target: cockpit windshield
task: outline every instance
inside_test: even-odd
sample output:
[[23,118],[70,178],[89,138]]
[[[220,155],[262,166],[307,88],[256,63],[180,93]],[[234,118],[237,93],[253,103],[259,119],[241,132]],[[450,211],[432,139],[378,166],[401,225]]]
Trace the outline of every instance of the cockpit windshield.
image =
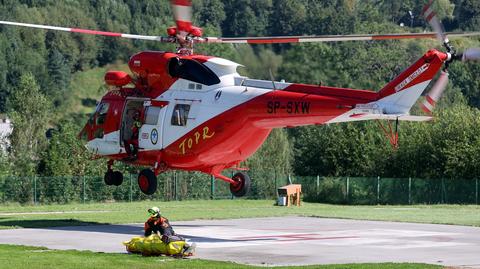
[[201,63],[194,60],[186,59],[181,59],[176,57],[169,60],[168,69],[169,73],[172,77],[186,79],[198,83],[210,86],[216,84],[220,83],[220,80],[216,74],[206,66]]

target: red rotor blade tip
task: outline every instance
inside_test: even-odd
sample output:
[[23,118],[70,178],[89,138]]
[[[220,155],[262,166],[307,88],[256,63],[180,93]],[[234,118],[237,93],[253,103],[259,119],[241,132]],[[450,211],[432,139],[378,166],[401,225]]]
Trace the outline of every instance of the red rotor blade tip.
[[171,1],[172,5],[188,6],[191,6],[191,1],[189,0],[173,0]]
[[172,0],[171,3],[172,8],[174,15],[174,17],[176,21],[177,29],[182,35],[186,35],[186,33],[190,32],[192,24],[191,21],[192,16],[192,12],[191,1],[187,0]]

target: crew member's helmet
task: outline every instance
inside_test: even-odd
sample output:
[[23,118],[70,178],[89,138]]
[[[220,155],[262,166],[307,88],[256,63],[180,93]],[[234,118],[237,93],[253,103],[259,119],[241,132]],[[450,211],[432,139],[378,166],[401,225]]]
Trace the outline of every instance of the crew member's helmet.
[[140,115],[140,113],[137,109],[133,114],[133,118],[135,119],[139,119]]
[[149,209],[148,210],[148,214],[149,212],[150,216],[157,218],[159,218],[161,214],[160,209],[157,207],[153,207]]

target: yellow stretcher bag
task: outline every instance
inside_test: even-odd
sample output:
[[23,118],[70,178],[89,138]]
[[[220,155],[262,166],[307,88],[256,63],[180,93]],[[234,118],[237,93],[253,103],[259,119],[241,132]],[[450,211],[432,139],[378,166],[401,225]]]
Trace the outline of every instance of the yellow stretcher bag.
[[159,236],[155,234],[153,234],[147,237],[133,237],[130,241],[125,241],[122,243],[126,246],[126,250],[131,253],[136,253],[148,256],[163,255],[178,255],[183,254],[183,250],[186,243],[185,241],[175,241],[167,243],[163,242]]

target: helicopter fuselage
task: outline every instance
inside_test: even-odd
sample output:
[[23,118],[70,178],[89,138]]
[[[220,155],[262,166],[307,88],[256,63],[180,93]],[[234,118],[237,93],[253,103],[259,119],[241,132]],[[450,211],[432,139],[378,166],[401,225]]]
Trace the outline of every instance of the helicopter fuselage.
[[[411,99],[415,101],[441,67],[446,57],[442,52],[434,51],[428,53],[383,89],[379,92],[261,80],[248,79],[237,72],[238,64],[225,59],[203,56],[180,56],[174,53],[152,52],[143,52],[132,57],[129,65],[135,77],[131,80],[121,73],[107,73],[106,80],[112,87],[99,104],[96,111],[84,129],[89,141],[86,146],[97,155],[114,160],[124,160],[127,156],[124,146],[130,132],[132,113],[139,111],[143,122],[138,135],[138,157],[131,164],[153,167],[156,173],[171,169],[199,171],[218,176],[224,169],[236,166],[255,152],[263,143],[273,128],[277,128],[371,119],[367,116],[389,113],[407,113],[398,102],[376,102],[382,98],[391,99],[386,93],[393,96],[399,95],[399,85],[413,92]],[[122,85],[132,81],[134,86]]]

